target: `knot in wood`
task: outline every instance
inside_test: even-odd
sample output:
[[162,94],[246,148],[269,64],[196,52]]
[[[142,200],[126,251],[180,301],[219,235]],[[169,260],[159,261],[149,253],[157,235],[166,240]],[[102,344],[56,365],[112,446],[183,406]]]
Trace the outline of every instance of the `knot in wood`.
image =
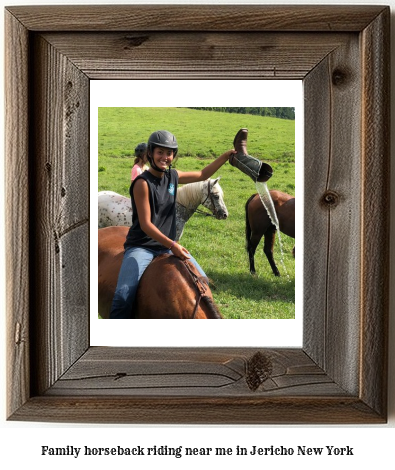
[[270,357],[259,351],[253,355],[247,363],[247,367],[246,380],[248,386],[252,391],[256,391],[260,385],[270,377],[273,371],[273,365]]
[[338,205],[340,198],[339,194],[334,191],[330,190],[326,190],[321,199],[321,204],[325,206],[326,207],[335,207]]
[[141,45],[146,42],[149,38],[149,36],[145,35],[147,36],[140,36],[136,37],[130,36],[126,36],[125,38],[127,42],[127,44],[128,45],[124,46],[124,50],[128,50],[131,48],[139,47]]
[[333,71],[332,76],[332,81],[333,85],[338,86],[343,86],[347,84],[348,83],[350,74],[345,70],[343,69],[337,68]]
[[117,373],[115,376],[114,380],[118,380],[127,376],[127,373],[123,373],[124,372],[120,373]]

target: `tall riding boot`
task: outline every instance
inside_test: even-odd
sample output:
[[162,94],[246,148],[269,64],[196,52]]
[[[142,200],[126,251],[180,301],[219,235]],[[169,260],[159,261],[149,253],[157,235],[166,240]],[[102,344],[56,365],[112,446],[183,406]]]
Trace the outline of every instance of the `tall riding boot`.
[[253,179],[254,182],[265,182],[269,180],[273,173],[272,167],[268,164],[261,161],[249,155],[247,151],[247,143],[248,129],[240,129],[236,135],[234,141],[234,148],[237,152],[237,154],[232,155],[228,161],[231,165],[236,167],[248,176]]

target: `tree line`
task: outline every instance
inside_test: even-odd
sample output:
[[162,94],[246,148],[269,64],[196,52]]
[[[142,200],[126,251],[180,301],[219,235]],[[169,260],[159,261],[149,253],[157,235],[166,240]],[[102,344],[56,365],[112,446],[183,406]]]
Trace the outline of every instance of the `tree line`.
[[189,109],[203,110],[225,112],[231,113],[246,114],[258,115],[263,116],[274,117],[284,119],[295,120],[295,107],[190,107]]

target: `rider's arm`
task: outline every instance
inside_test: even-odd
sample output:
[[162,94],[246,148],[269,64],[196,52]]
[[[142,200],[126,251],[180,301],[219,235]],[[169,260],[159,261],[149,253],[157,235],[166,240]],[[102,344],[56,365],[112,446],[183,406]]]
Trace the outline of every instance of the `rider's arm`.
[[182,172],[177,170],[179,178],[179,183],[182,184],[190,183],[194,182],[203,181],[211,177],[221,166],[227,162],[232,154],[237,152],[234,150],[229,150],[217,158],[211,163],[201,170],[199,171]]

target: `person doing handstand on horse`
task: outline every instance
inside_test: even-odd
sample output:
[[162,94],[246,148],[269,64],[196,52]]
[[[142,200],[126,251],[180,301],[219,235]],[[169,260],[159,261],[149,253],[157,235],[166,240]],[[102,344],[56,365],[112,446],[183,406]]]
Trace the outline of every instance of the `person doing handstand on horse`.
[[[130,187],[130,191],[133,214],[131,227],[128,232],[124,246],[124,254],[110,313],[110,319],[124,319],[133,318],[133,304],[136,294],[139,281],[150,262],[157,256],[164,253],[173,254],[183,260],[187,259],[195,265],[201,275],[206,277],[205,273],[187,249],[181,245],[175,240],[176,230],[176,199],[178,183],[184,184],[203,181],[210,177],[236,152],[232,150],[227,151],[202,170],[184,172],[170,168],[178,150],[178,146],[175,136],[168,131],[162,130],[151,134],[148,141],[147,155],[150,167],[133,181]],[[163,279],[163,289],[172,289],[166,283],[166,279]]]

